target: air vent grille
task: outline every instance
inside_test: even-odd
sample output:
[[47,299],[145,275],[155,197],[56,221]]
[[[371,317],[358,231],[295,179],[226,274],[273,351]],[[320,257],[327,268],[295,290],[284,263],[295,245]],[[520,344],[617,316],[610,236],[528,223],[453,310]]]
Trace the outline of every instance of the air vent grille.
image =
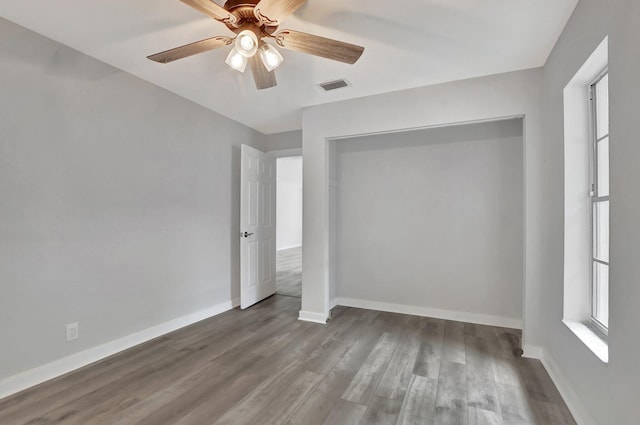
[[347,81],[343,79],[339,79],[339,80],[332,81],[320,84],[320,87],[326,91],[330,91],[346,87],[350,86],[349,85]]

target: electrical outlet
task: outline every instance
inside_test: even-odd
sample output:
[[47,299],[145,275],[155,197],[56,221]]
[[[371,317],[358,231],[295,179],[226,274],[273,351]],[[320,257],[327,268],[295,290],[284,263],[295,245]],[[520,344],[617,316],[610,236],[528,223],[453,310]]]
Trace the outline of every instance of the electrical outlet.
[[77,339],[79,336],[79,329],[78,324],[79,323],[75,322],[66,325],[66,335],[67,341],[71,341]]

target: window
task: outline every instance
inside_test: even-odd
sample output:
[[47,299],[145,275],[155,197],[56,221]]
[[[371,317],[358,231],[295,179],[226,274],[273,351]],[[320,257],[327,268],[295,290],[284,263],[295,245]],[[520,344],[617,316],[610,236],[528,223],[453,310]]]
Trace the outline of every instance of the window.
[[563,323],[594,354],[604,363],[608,363],[609,287],[610,260],[609,255],[609,146],[609,112],[608,37],[605,38],[563,89],[564,111],[564,236]]
[[590,86],[590,94],[593,130],[591,157],[591,200],[592,206],[591,227],[592,231],[591,240],[592,247],[591,306],[591,325],[601,334],[607,335],[609,316],[609,210],[610,206],[609,191],[609,99],[608,72],[604,71]]

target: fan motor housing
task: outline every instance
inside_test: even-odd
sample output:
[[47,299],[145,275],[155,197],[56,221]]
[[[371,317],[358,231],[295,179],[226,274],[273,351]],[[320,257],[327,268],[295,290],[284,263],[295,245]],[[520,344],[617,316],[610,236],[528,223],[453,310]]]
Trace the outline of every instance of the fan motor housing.
[[229,0],[225,3],[224,8],[237,18],[239,25],[242,25],[242,22],[258,22],[253,12],[255,7],[259,0]]
[[267,36],[273,33],[277,28],[277,26],[265,26],[260,24],[254,14],[254,9],[260,0],[229,0],[224,4],[224,8],[237,18],[237,22],[234,26],[227,24],[227,27],[233,32],[238,33],[246,29],[251,29],[260,39],[263,35]]
[[255,7],[255,5],[257,5],[260,0],[229,0],[224,4],[224,8],[229,11],[241,6],[246,6]]

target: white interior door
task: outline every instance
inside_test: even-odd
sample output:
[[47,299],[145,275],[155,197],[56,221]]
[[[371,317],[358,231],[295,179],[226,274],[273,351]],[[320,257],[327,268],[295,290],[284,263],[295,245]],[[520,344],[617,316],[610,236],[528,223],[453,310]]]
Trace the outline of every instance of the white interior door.
[[260,301],[276,292],[275,274],[276,224],[276,167],[275,158],[258,150],[246,145],[241,145],[241,229],[241,309],[246,308]]

